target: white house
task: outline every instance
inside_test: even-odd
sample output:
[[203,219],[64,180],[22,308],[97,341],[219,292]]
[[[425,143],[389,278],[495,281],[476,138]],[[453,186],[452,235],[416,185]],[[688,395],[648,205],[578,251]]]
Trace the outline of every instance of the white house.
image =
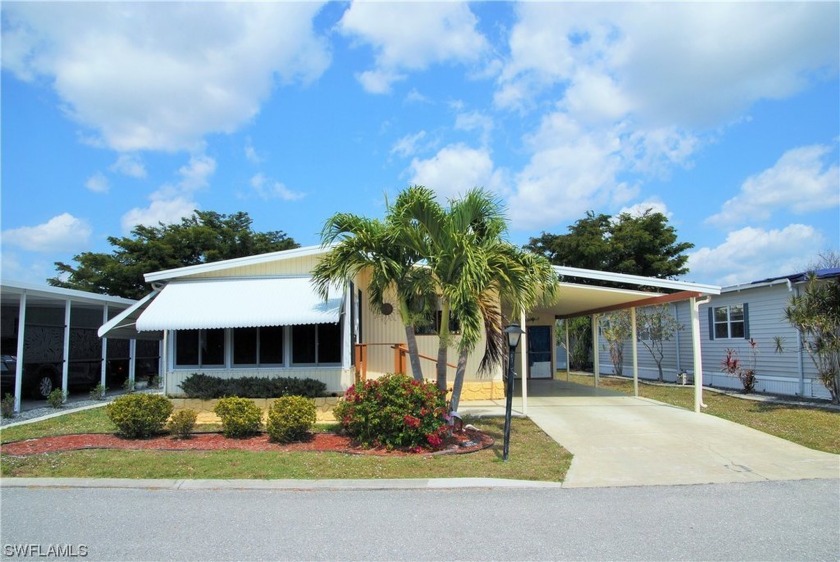
[[[816,369],[802,345],[799,332],[785,319],[784,311],[793,295],[799,294],[806,279],[805,272],[721,288],[720,295],[711,297],[709,302],[700,306],[703,374],[704,383],[719,388],[742,389],[739,379],[720,371],[727,348],[736,350],[743,366],[751,368],[754,359],[757,378],[756,391],[778,394],[818,398],[831,398],[817,374]],[[683,327],[667,346],[663,366],[665,380],[675,382],[679,372],[693,373],[689,335],[689,311],[686,302],[669,304],[672,313]],[[641,378],[656,379],[659,373],[650,354],[640,345],[639,374]],[[598,345],[602,372],[614,373],[606,342],[601,336]],[[840,278],[840,268],[816,271],[820,279]]]
[[[164,376],[166,393],[175,396],[182,393],[179,386],[190,374],[198,372],[228,378],[244,376],[287,376],[318,379],[326,384],[328,392],[342,392],[356,381],[357,371],[363,368],[371,378],[400,368],[400,352],[393,347],[404,343],[404,329],[393,306],[371,311],[364,274],[342,287],[336,287],[325,302],[318,298],[311,285],[311,272],[318,259],[329,249],[313,246],[146,274],[155,291],[101,327],[99,334],[110,337],[156,336],[164,340]],[[638,303],[682,301],[720,292],[718,287],[560,267],[557,273],[596,283],[620,283],[649,290],[614,289],[593,284],[562,283],[556,300],[517,318],[526,332],[517,355],[518,372],[526,375],[524,379],[552,376],[557,364],[553,346],[555,317],[584,314],[610,309],[631,307]],[[480,351],[468,359],[462,400],[503,397],[502,365],[486,375],[479,374]],[[434,379],[437,337],[417,336],[425,377]],[[449,357],[457,357],[454,347]]]

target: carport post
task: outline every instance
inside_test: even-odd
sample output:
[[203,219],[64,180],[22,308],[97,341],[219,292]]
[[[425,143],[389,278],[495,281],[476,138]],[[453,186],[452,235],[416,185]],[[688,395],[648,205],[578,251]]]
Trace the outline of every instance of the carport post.
[[19,414],[21,410],[21,398],[23,391],[23,379],[24,349],[26,318],[27,291],[23,289],[19,303],[18,326],[16,357],[15,384],[16,390],[14,408],[15,413]]
[[600,369],[599,352],[599,325],[598,327],[599,317],[598,313],[591,316],[592,342],[594,379],[594,384],[596,388],[599,386]]
[[134,384],[136,376],[136,339],[131,339],[129,342],[129,369],[128,376],[129,384],[132,385]]
[[526,316],[524,309],[520,312],[520,323],[523,332],[520,338],[520,377],[522,388],[522,414],[527,416],[527,388],[528,366],[528,346]]
[[699,316],[699,303],[695,297],[691,297],[690,302],[692,332],[693,362],[694,372],[694,411],[700,414],[702,402],[702,363]]
[[568,383],[570,376],[571,368],[570,364],[571,358],[570,341],[569,332],[568,319],[564,318],[563,321],[564,325],[565,339],[566,361],[566,380]]
[[638,376],[638,349],[636,315],[636,308],[632,307],[630,310],[631,330],[632,350],[633,383],[634,385],[634,396],[639,397]]
[[62,376],[61,388],[62,390],[63,396],[67,397],[69,390],[69,371],[70,349],[70,333],[71,311],[72,305],[70,299],[66,299],[65,304],[64,329],[63,340],[63,353]]
[[[108,340],[107,336],[102,338],[101,355],[101,378],[100,382],[103,388],[106,386],[107,353],[107,346]],[[108,306],[107,304],[103,306],[103,325],[108,322]]]

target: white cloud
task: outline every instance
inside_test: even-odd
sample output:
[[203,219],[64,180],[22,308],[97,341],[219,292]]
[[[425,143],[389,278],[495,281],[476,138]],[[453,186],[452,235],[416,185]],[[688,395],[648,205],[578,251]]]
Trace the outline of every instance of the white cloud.
[[246,158],[249,162],[253,164],[257,164],[262,163],[263,159],[258,153],[254,147],[250,138],[248,138],[244,149],[244,153]]
[[172,198],[154,198],[149,206],[144,208],[133,208],[123,215],[121,222],[122,229],[126,234],[138,225],[157,227],[159,223],[168,224],[174,224],[180,222],[182,218],[191,216],[199,206],[196,202],[186,197],[176,197]]
[[423,185],[433,190],[444,199],[458,198],[471,188],[480,187],[498,193],[503,193],[506,183],[503,171],[495,170],[489,150],[471,148],[462,144],[446,146],[429,159],[423,160],[415,158],[410,165],[411,175],[410,184]]
[[634,217],[642,217],[646,212],[659,213],[670,219],[673,214],[667,209],[667,205],[658,198],[654,198],[643,202],[637,203],[631,206],[620,209],[617,214],[618,215],[626,213]]
[[232,132],[253,118],[270,94],[276,79],[285,82],[308,82],[318,77],[330,63],[330,54],[325,40],[314,35],[311,22],[322,6],[318,3],[98,3],[19,3],[3,5],[3,67],[24,81],[44,78],[53,85],[69,116],[79,123],[96,131],[96,141],[121,152],[149,149],[190,150],[200,147],[204,134]]
[[100,172],[97,172],[87,179],[84,186],[89,190],[96,193],[107,193],[110,187],[109,182],[106,176]]
[[63,213],[42,224],[34,226],[5,230],[2,234],[3,243],[29,251],[43,252],[76,251],[83,249],[88,245],[92,232],[92,228],[86,220],[80,219],[68,213]]
[[391,154],[395,154],[402,157],[405,157],[413,155],[418,151],[419,143],[425,139],[427,135],[426,130],[422,130],[412,135],[407,135],[399,139],[394,145],[391,150]]
[[522,108],[547,89],[557,87],[566,110],[582,121],[611,120],[630,113],[656,124],[716,126],[731,120],[752,103],[761,99],[782,99],[801,91],[809,82],[836,74],[838,66],[838,11],[833,3],[723,3],[584,4],[524,3],[516,5],[517,20],[510,34],[510,54],[499,76],[495,101],[501,107]]
[[131,177],[139,179],[145,178],[147,174],[145,167],[139,156],[132,154],[121,154],[110,168],[113,171]]
[[266,177],[262,174],[256,174],[251,179],[250,184],[256,194],[263,200],[276,199],[280,199],[286,201],[294,201],[299,200],[305,197],[305,193],[296,191],[290,189],[281,182],[272,180]]
[[551,225],[581,216],[588,210],[627,203],[635,194],[635,188],[619,180],[617,175],[622,171],[621,140],[615,130],[587,131],[565,114],[557,112],[544,117],[539,129],[527,139],[527,145],[533,152],[530,162],[516,175],[515,192],[510,201],[511,218],[514,228],[527,229]]
[[210,177],[216,172],[216,161],[208,156],[200,154],[191,156],[187,164],[178,168],[179,181],[174,184],[164,184],[149,196],[151,202],[149,206],[144,208],[134,207],[124,214],[121,220],[123,232],[127,234],[137,225],[156,226],[160,223],[169,224],[180,222],[181,218],[191,216],[194,210],[201,208],[194,198],[194,193],[208,186]]
[[494,126],[492,118],[487,115],[477,111],[472,112],[462,113],[457,114],[454,127],[456,130],[471,131],[478,131],[480,140],[483,146],[489,142]]
[[354,2],[344,14],[338,26],[339,30],[345,35],[372,46],[375,54],[375,68],[358,74],[358,79],[366,91],[379,94],[388,93],[393,83],[405,78],[405,72],[423,70],[432,64],[446,62],[476,62],[488,47],[487,41],[476,29],[477,19],[465,3],[444,2],[436,3],[396,3]]
[[725,202],[720,212],[708,218],[706,222],[717,225],[742,224],[749,221],[766,220],[777,210],[784,210],[799,214],[840,206],[840,171],[836,162],[830,162],[832,150],[829,146],[813,145],[793,149],[784,153],[774,166],[748,178],[743,183],[739,194]]
[[748,227],[729,233],[724,243],[714,248],[704,247],[688,255],[688,263],[691,278],[699,282],[709,282],[726,286],[749,282],[786,274],[796,273],[801,263],[804,248],[822,248],[824,241],[823,236],[811,226],[800,224],[791,224],[784,228],[767,230],[759,228]]

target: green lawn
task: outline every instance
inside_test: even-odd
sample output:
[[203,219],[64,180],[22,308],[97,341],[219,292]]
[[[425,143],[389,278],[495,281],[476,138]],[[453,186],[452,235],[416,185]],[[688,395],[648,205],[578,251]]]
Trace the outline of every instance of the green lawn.
[[[0,474],[5,477],[86,477],[157,478],[334,479],[476,477],[562,481],[571,463],[572,455],[560,446],[528,419],[513,419],[509,462],[501,461],[503,418],[466,419],[495,438],[497,443],[490,448],[471,454],[393,457],[307,452],[294,453],[227,451],[200,452],[192,451],[165,452],[108,450],[91,450],[37,455],[26,457],[0,456]],[[47,435],[87,432],[115,432],[102,408],[65,415],[46,421],[0,430],[0,441],[7,442]]]
[[[703,401],[708,407],[702,411],[788,440],[816,450],[840,454],[840,411],[793,405],[768,403],[742,399],[704,390]],[[639,396],[689,409],[694,409],[694,387],[661,386],[639,382]],[[599,383],[600,387],[629,394],[633,394],[633,381],[609,377],[602,377]],[[593,385],[593,376],[572,373],[568,381],[589,386]],[[564,381],[566,376],[564,372],[557,377]]]

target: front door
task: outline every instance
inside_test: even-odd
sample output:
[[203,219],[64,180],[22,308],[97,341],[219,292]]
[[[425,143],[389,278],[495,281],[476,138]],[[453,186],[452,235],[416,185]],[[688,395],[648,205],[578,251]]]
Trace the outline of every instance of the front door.
[[552,379],[552,330],[550,326],[528,326],[527,331],[528,353],[529,378],[534,379]]

